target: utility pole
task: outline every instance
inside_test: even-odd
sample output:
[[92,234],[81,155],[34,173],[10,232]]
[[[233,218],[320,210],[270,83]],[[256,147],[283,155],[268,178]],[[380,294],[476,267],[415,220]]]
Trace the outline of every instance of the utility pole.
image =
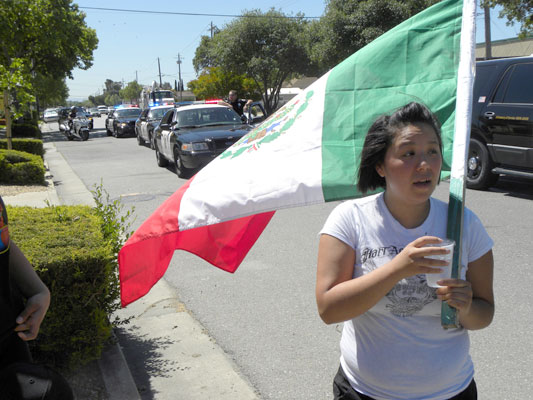
[[162,79],[160,65],[160,61],[158,56],[158,63],[159,73],[160,85],[160,89],[162,86]]
[[210,29],[210,36],[212,40],[214,33],[214,26],[212,21],[211,20]]
[[489,61],[492,57],[491,48],[491,37],[490,16],[490,9],[487,5],[484,8],[484,12],[485,34],[485,59]]
[[180,55],[178,52],[178,60],[176,61],[178,65],[179,73],[178,79],[179,77],[178,84],[178,89],[180,93],[180,100],[181,102],[183,98],[182,94],[183,90],[183,83],[181,77],[181,65],[182,61],[180,57]]
[[138,71],[135,71],[136,75],[135,81],[138,83]]

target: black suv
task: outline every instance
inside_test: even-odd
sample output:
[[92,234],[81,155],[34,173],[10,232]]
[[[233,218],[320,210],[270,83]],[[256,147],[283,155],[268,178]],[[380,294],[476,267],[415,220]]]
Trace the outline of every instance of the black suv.
[[518,176],[533,179],[533,57],[516,58],[500,59],[478,62],[476,68],[476,78],[474,83],[471,138],[468,157],[466,183],[470,189],[485,189],[495,184],[500,174]]

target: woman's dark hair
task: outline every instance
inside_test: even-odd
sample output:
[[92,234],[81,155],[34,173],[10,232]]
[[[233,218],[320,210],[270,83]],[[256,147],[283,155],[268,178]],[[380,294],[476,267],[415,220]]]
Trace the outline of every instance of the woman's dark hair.
[[385,179],[378,174],[376,170],[377,166],[383,164],[387,150],[392,143],[395,136],[398,131],[408,125],[415,123],[425,123],[431,126],[436,133],[438,140],[440,151],[442,157],[442,145],[440,125],[436,117],[425,105],[416,102],[412,102],[394,111],[393,115],[383,115],[377,118],[370,128],[366,136],[361,156],[361,161],[358,176],[357,188],[363,194],[367,192],[386,187]]

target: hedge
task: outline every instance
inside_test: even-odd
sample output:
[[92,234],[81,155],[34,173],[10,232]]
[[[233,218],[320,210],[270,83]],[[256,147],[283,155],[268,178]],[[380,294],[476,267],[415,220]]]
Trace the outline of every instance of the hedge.
[[10,127],[12,128],[11,132],[13,137],[29,137],[33,138],[42,139],[43,135],[42,135],[41,131],[37,125],[30,123],[22,123],[16,122]]
[[[42,158],[44,154],[43,142],[39,139],[27,138],[22,139],[12,138],[12,149],[38,155]],[[0,149],[7,149],[7,139],[0,139]]]
[[45,170],[43,160],[40,156],[16,150],[0,150],[0,183],[20,185],[37,184],[45,184]]
[[100,357],[104,346],[111,336],[113,324],[108,320],[111,313],[118,308],[119,291],[116,260],[111,244],[104,238],[102,230],[102,219],[95,210],[87,206],[56,206],[44,208],[16,207],[8,207],[9,223],[11,238],[21,249],[51,292],[51,305],[42,325],[38,338],[31,343],[32,353],[37,361],[63,368],[77,367]]

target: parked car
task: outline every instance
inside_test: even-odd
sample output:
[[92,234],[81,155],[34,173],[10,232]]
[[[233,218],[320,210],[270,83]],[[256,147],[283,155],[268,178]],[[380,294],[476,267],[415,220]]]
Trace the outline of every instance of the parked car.
[[43,114],[43,118],[44,122],[48,123],[49,122],[54,122],[58,121],[59,118],[57,110],[59,109],[55,108],[48,108],[50,109],[46,109]]
[[89,110],[89,114],[93,117],[101,117],[101,113],[99,109],[97,108],[90,108]]
[[224,106],[213,104],[202,104],[198,105],[191,105],[173,108],[166,113],[154,131],[154,147],[157,163],[161,167],[167,166],[169,162],[173,163],[179,177],[187,177],[194,171],[206,165],[252,129],[250,125],[244,123],[242,118],[234,110]]
[[118,108],[114,110],[114,112],[109,113],[105,121],[105,126],[107,135],[110,136],[112,135],[118,138],[119,137],[127,135],[135,135],[135,123],[139,116],[142,111],[137,107],[128,107],[126,108]]
[[108,107],[104,105],[101,105],[97,106],[97,107],[101,114],[108,114]]
[[141,113],[135,124],[135,132],[139,146],[145,143],[149,143],[151,148],[154,149],[153,140],[153,133],[155,128],[159,123],[167,111],[173,108],[173,106],[158,106],[144,109]]
[[519,57],[521,58],[498,59],[478,62],[476,68],[476,76],[473,93],[473,104],[471,134],[467,164],[466,186],[473,189],[485,189],[495,184],[500,174],[516,176],[533,179],[533,57]]

